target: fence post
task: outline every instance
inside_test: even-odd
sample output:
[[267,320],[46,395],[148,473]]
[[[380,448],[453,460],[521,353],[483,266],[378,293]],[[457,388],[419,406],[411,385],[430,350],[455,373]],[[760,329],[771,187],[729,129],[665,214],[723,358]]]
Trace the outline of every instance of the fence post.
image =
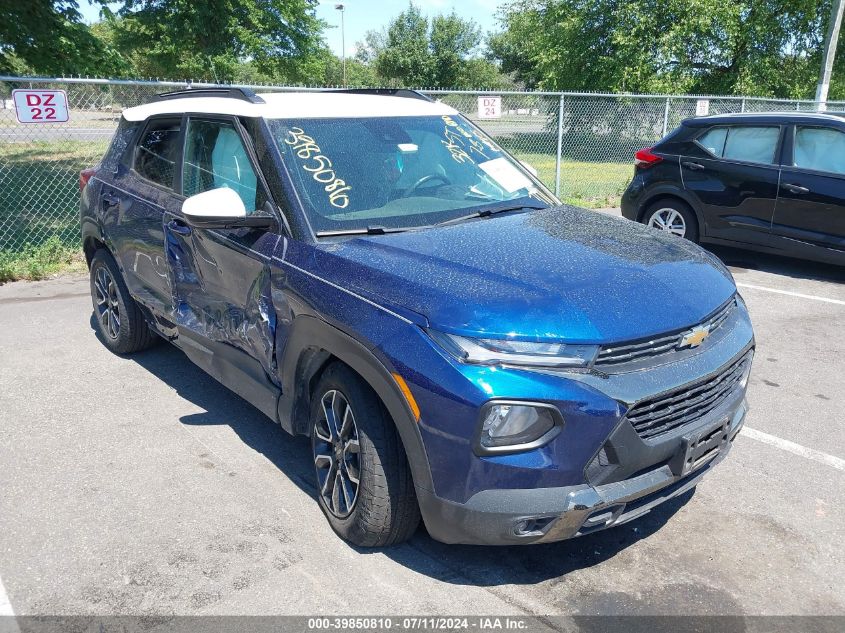
[[560,94],[559,102],[557,141],[556,166],[555,171],[555,187],[554,192],[556,197],[560,197],[562,149],[563,120],[564,108],[564,95]]
[[670,99],[671,98],[667,97],[665,102],[663,124],[663,129],[661,137],[665,137],[668,131],[668,123],[670,104]]
[[746,108],[746,99],[743,97],[741,101],[741,108],[740,112],[743,113],[745,112]]

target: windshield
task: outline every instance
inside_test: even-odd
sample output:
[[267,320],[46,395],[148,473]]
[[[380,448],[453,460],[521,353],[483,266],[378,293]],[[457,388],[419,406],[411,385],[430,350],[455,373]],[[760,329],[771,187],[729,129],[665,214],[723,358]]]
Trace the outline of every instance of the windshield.
[[490,210],[549,206],[556,203],[552,195],[517,162],[507,155],[491,140],[459,115],[440,116],[276,120],[268,121],[316,234],[366,230],[411,228],[431,225]]

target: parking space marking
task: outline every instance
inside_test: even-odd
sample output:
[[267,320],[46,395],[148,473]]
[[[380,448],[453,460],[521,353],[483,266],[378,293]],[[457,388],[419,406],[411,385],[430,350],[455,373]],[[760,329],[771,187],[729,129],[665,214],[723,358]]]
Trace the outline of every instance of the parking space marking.
[[15,615],[4,586],[0,576],[0,617],[9,616],[13,616]]
[[750,284],[737,282],[735,286],[739,287],[746,288],[768,292],[796,297],[841,305],[845,305],[845,300],[842,300],[800,293]]
[[741,434],[750,438],[773,446],[792,453],[818,462],[834,468],[841,471],[845,471],[845,460],[798,444],[746,426],[742,429]]

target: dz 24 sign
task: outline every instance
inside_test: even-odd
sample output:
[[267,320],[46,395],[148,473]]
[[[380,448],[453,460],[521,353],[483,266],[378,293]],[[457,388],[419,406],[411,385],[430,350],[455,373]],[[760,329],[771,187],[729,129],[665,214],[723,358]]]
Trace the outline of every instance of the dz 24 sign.
[[69,118],[67,99],[65,91],[61,90],[16,89],[12,93],[17,119],[21,123],[48,123],[67,122]]
[[481,119],[487,119],[500,118],[502,113],[501,96],[483,96],[478,98],[478,117]]

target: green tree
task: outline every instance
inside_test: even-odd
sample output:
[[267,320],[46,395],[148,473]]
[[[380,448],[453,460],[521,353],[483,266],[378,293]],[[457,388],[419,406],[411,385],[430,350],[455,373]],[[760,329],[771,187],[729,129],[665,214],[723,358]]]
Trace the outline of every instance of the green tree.
[[375,53],[375,67],[378,74],[388,80],[394,80],[410,86],[433,86],[433,60],[429,49],[428,20],[421,14],[420,9],[412,4],[391,22],[383,39],[383,48]]
[[512,0],[499,16],[504,31],[490,37],[488,46],[506,72],[513,72],[529,86],[547,89],[646,92],[688,92],[799,97],[811,96],[819,65],[819,49],[831,0]]
[[429,47],[432,63],[433,85],[441,87],[458,87],[463,79],[467,78],[464,72],[466,65],[472,54],[476,52],[482,40],[480,28],[473,22],[461,19],[454,12],[448,15],[439,15],[432,18],[429,39],[430,43]]
[[[74,74],[107,75],[119,72],[122,66],[121,58],[113,48],[104,45],[82,21],[78,2],[74,0],[0,0],[0,73],[6,74],[27,72],[46,75],[67,75]],[[106,0],[95,0],[99,5]]]
[[115,45],[127,59],[131,59],[136,71],[143,76],[178,78],[206,78],[221,81],[233,80],[240,75],[242,65],[247,59],[255,72],[274,81],[305,82],[318,66],[324,25],[315,15],[317,0],[206,0],[199,2],[192,0],[126,0],[117,15],[107,15],[106,20],[113,20]]
[[508,78],[502,76],[495,62],[480,57],[481,31],[474,21],[461,19],[456,13],[436,15],[430,20],[424,16],[418,7],[411,3],[407,9],[394,18],[384,31],[368,31],[364,42],[357,43],[356,60],[373,67],[382,83],[414,87],[469,88],[509,85]]

